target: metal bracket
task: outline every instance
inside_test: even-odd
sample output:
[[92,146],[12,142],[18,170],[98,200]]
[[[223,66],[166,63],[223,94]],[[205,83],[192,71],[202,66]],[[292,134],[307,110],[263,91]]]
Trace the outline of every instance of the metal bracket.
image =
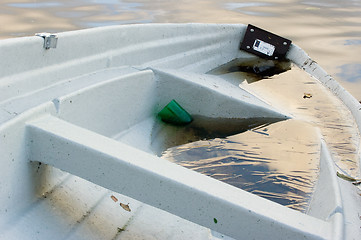
[[246,31],[245,35],[241,44],[240,49],[250,53],[252,53],[263,58],[270,59],[281,59],[285,58],[285,56],[291,44],[291,40],[284,38],[249,24]]
[[44,38],[44,44],[43,46],[45,49],[56,48],[57,44],[57,42],[58,38],[56,34],[46,33],[37,33],[34,35]]

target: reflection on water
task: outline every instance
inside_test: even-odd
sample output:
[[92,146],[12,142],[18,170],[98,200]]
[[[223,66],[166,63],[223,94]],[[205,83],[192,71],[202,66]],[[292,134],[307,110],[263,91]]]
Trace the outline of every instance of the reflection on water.
[[[316,80],[306,74],[301,70],[295,67],[291,70],[264,81],[259,81],[249,84],[245,81],[240,84],[243,88],[248,89],[276,107],[286,111],[297,119],[302,119],[313,124],[318,128],[331,151],[338,167],[350,175],[354,176],[358,175],[358,157],[357,153],[359,148],[360,138],[355,121],[351,113],[340,100],[327,90]],[[309,93],[313,96],[307,99],[303,97],[305,93]],[[229,74],[228,79],[239,77],[234,74]]]
[[243,14],[254,16],[274,16],[274,14],[270,13],[269,13],[266,11],[263,12],[261,11],[260,10],[261,7],[268,7],[276,5],[272,3],[248,2],[227,2],[229,3],[225,3],[224,6],[226,9],[242,13]]
[[29,9],[44,8],[55,7],[62,6],[62,4],[61,3],[53,2],[40,2],[22,3],[17,2],[13,3],[9,3],[8,6],[19,8],[31,8]]
[[345,80],[352,83],[359,81],[361,78],[361,64],[346,64],[339,67],[340,71],[337,75],[339,77],[340,77]]
[[345,45],[361,45],[361,40],[345,40],[344,46]]
[[361,2],[360,2],[356,0],[346,1],[334,0],[322,1],[324,0],[320,0],[316,1],[303,1],[302,4],[313,6],[315,6],[325,8],[332,8],[349,7],[353,7],[357,6],[361,7]]
[[206,140],[201,140],[170,148],[163,152],[162,157],[179,164],[263,197],[297,210],[302,211],[306,210],[309,198],[316,178],[319,154],[319,145],[318,136],[313,127],[303,122],[292,120],[281,121],[252,128],[242,133],[233,135],[223,138],[214,138]]

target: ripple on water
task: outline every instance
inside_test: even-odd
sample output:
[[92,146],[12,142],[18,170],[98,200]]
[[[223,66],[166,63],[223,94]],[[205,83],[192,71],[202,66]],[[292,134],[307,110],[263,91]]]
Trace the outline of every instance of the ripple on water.
[[162,157],[176,163],[237,187],[286,206],[301,211],[305,211],[317,176],[319,157],[319,138],[313,127],[304,122],[293,120],[286,120],[250,129],[241,133],[222,138],[216,138],[205,140],[201,140],[169,148],[163,152]]

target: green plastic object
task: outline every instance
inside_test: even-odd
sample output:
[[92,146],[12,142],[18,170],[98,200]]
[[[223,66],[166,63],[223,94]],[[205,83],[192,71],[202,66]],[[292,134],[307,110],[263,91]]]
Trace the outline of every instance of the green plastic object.
[[158,114],[162,121],[168,123],[176,125],[184,125],[189,123],[193,120],[190,114],[185,110],[173,99],[173,100],[168,103]]

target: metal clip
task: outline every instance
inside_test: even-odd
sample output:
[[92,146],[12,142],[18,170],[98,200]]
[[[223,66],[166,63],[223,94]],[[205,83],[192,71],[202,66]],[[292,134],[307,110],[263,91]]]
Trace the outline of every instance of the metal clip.
[[43,46],[45,49],[56,48],[57,44],[57,42],[58,38],[56,34],[46,33],[37,33],[34,35],[44,38],[44,44]]

